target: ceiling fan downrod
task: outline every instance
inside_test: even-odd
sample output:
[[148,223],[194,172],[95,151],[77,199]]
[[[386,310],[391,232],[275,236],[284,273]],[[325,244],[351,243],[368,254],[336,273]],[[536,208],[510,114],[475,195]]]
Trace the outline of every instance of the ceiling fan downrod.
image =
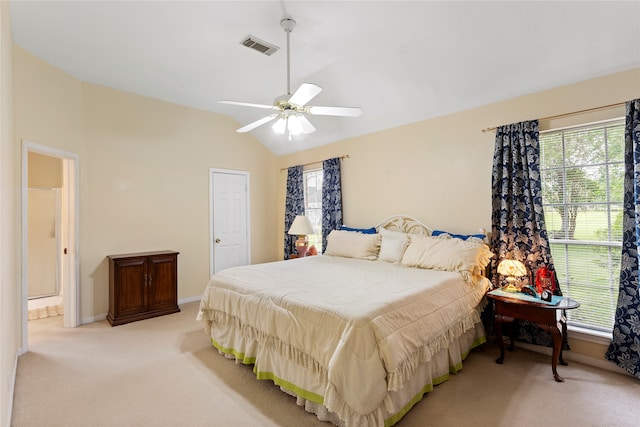
[[288,130],[290,139],[292,135],[313,133],[317,130],[305,115],[315,115],[349,117],[359,117],[363,111],[358,107],[343,107],[307,106],[308,102],[321,92],[323,88],[311,83],[302,83],[295,93],[291,95],[290,84],[290,34],[297,24],[292,18],[284,18],[279,22],[286,34],[287,52],[287,81],[286,94],[275,98],[272,105],[223,100],[217,101],[221,103],[273,110],[277,111],[236,130],[239,134],[248,132],[271,121],[275,120],[274,129],[277,133],[283,133]]
[[290,85],[290,34],[294,28],[296,24],[295,20],[289,18],[285,18],[281,20],[280,24],[286,33],[287,51],[287,81],[286,94],[291,96]]

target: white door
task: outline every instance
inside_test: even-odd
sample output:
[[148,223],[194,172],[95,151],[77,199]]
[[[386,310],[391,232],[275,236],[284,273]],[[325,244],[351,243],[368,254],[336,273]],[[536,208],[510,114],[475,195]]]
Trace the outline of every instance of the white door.
[[250,263],[249,231],[249,197],[248,176],[247,172],[210,169],[211,231],[211,264],[210,271],[211,275],[226,268],[241,265],[246,265]]
[[80,326],[79,285],[79,253],[77,249],[79,240],[79,218],[78,214],[79,200],[79,158],[77,154],[42,145],[28,141],[23,141],[22,146],[22,292],[22,340],[21,355],[28,350],[28,301],[29,261],[34,261],[29,257],[28,248],[29,225],[28,214],[30,209],[28,192],[29,172],[29,153],[34,152],[62,159],[62,165],[63,183],[60,196],[61,208],[59,250],[61,254],[60,275],[60,283],[63,294],[64,314],[64,326],[70,328]]

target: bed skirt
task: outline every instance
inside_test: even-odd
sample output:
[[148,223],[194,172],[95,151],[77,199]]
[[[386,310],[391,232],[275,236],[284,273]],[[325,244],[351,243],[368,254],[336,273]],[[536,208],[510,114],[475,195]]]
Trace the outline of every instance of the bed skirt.
[[377,427],[394,425],[418,402],[437,385],[448,380],[450,373],[456,373],[462,369],[463,361],[473,349],[486,341],[482,322],[477,322],[474,327],[464,332],[454,340],[450,341],[447,347],[441,349],[432,356],[430,361],[420,363],[411,378],[398,390],[390,390],[378,409],[371,414],[360,416],[356,414],[346,419],[342,419],[335,413],[328,410],[324,404],[326,399],[331,397],[331,387],[328,383],[326,371],[318,364],[298,352],[283,347],[277,339],[265,339],[251,336],[241,328],[230,328],[228,322],[205,322],[205,329],[211,338],[212,345],[227,358],[234,359],[238,363],[253,365],[257,379],[270,380],[280,387],[282,391],[297,397],[297,404],[304,407],[306,411],[313,413],[322,421],[327,421],[341,427]]

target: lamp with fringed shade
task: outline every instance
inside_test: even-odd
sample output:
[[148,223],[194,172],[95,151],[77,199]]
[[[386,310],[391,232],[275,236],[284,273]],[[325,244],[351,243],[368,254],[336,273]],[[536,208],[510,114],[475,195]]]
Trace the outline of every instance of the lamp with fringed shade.
[[288,232],[289,235],[297,235],[298,237],[295,244],[299,257],[305,257],[308,249],[308,241],[306,237],[307,235],[311,235],[315,233],[309,218],[303,215],[299,215],[295,217],[295,218]]
[[507,285],[502,289],[509,291],[518,291],[520,287],[515,284],[519,277],[526,276],[527,272],[525,265],[521,262],[516,260],[504,259],[499,264],[497,270],[498,274],[504,275]]

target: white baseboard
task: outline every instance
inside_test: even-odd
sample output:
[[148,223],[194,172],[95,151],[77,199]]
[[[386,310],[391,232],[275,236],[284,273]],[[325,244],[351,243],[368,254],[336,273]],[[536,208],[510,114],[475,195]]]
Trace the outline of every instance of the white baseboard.
[[[563,358],[569,361],[573,361],[597,368],[603,369],[622,374],[631,375],[623,369],[613,363],[606,360],[591,357],[569,351],[563,351]],[[552,354],[552,348],[515,341],[515,346],[523,348],[532,351],[549,355],[550,357]]]
[[83,325],[95,322],[101,321],[106,319],[107,314],[106,313],[94,316],[85,317],[80,320],[80,325]]
[[[105,320],[107,315],[108,314],[104,313],[99,315],[86,317],[82,318],[80,324],[82,325]],[[194,296],[181,299],[178,302],[178,304],[183,304],[201,300],[201,295],[196,295],[198,296]]]
[[183,304],[201,300],[201,295],[197,295],[199,296],[194,296],[181,299],[178,302],[178,304]]
[[7,411],[7,415],[6,426],[10,426],[12,419],[12,411],[13,407],[14,395],[16,381],[18,362],[18,357],[22,354],[22,350],[18,349],[15,355],[13,368],[9,380],[9,392],[8,401],[9,403]]

